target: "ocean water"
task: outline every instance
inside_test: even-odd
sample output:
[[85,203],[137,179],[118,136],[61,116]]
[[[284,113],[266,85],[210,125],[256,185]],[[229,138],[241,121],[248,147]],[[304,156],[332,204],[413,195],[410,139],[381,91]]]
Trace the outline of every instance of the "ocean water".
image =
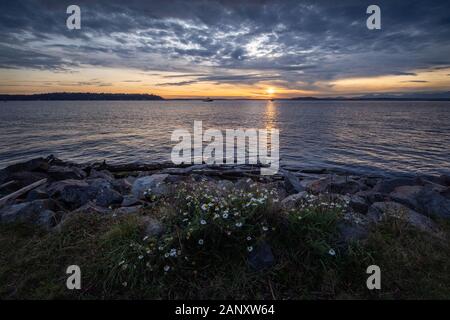
[[169,161],[171,149],[176,144],[170,140],[173,129],[186,128],[192,132],[194,120],[203,120],[203,129],[274,128],[280,129],[280,156],[282,165],[303,168],[333,168],[365,173],[390,174],[427,174],[436,175],[450,172],[450,102],[332,101],[235,101],[206,102],[196,101],[69,101],[0,102],[0,168],[30,158],[52,154],[62,159],[79,162],[100,161],[105,160],[112,163]]

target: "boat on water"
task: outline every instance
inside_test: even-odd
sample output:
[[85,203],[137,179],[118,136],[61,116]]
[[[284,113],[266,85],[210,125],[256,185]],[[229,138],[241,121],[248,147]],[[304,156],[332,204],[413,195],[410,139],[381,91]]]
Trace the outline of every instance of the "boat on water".
[[215,101],[209,97],[208,98],[201,100],[204,102],[210,102]]

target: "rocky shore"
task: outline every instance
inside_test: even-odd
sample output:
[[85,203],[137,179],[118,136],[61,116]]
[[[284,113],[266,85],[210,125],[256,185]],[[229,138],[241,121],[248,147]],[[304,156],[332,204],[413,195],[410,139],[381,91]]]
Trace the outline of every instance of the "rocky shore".
[[135,164],[112,165],[105,163],[79,164],[62,161],[50,155],[46,158],[39,158],[10,166],[0,171],[0,223],[29,222],[41,226],[49,230],[58,226],[66,217],[75,212],[95,212],[107,215],[123,215],[137,213],[152,205],[155,197],[164,197],[173,190],[182,182],[192,183],[206,181],[214,188],[246,189],[250,184],[256,183],[263,188],[277,188],[280,206],[288,210],[293,209],[310,196],[322,197],[332,201],[337,199],[349,205],[339,226],[343,241],[349,241],[364,238],[368,227],[375,224],[388,214],[404,220],[421,230],[439,237],[440,232],[433,219],[450,219],[450,177],[445,175],[438,177],[388,178],[331,172],[325,169],[292,171],[284,169],[274,176],[260,176],[258,166],[240,165],[219,167],[207,165],[177,166],[170,164]]

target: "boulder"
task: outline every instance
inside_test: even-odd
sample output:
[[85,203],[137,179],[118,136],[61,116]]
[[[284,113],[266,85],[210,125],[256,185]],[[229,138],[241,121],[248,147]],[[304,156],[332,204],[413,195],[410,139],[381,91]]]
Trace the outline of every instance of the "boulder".
[[28,192],[27,196],[25,201],[30,202],[36,200],[44,199],[48,199],[49,198],[49,194],[46,192],[45,188],[39,187],[41,188],[34,189]]
[[289,194],[301,192],[307,190],[301,184],[299,178],[290,172],[288,171],[284,171],[283,173],[285,184],[285,188]]
[[154,175],[141,177],[136,179],[133,184],[131,191],[134,196],[139,199],[145,199],[145,192],[156,195],[162,195],[168,192],[168,187],[166,183],[165,184],[165,180],[169,175],[167,174],[152,174]]
[[417,185],[419,184],[416,178],[391,178],[389,179],[385,179],[377,183],[373,189],[374,192],[380,192],[378,193],[388,194],[392,192],[396,188],[402,186],[412,186]]
[[363,215],[356,213],[349,212],[344,214],[344,216],[337,224],[337,228],[339,233],[339,237],[338,242],[342,244],[347,245],[352,242],[357,241],[363,240],[367,238],[369,231],[369,226],[368,219]]
[[107,207],[114,204],[118,204],[122,203],[123,199],[122,195],[118,192],[113,189],[112,184],[108,181],[101,178],[97,178],[99,179],[89,180],[89,186],[88,191],[90,199],[95,201],[96,204],[102,207]]
[[145,216],[143,218],[142,216],[142,221],[144,228],[144,232],[145,236],[150,237],[157,237],[163,234],[164,230],[164,227],[162,223],[153,217]]
[[78,180],[64,180],[62,181],[54,182],[49,186],[47,190],[51,197],[59,200],[71,210],[78,208],[86,203],[90,200],[92,195],[89,195],[88,191],[89,189],[89,185],[86,181]]
[[399,203],[395,202],[391,202],[379,202],[375,203],[370,207],[367,215],[368,219],[374,223],[378,223],[382,221],[386,217],[393,217],[404,221],[419,229],[430,234],[440,236],[441,232],[436,224],[429,218]]
[[365,199],[362,197],[356,195],[352,195],[351,197],[350,195],[349,203],[350,209],[351,207],[353,211],[358,213],[365,214],[367,213],[369,206]]
[[120,215],[133,214],[139,213],[142,208],[142,205],[136,205],[138,206],[125,207],[121,207],[114,210],[114,214]]
[[63,180],[76,179],[80,180],[86,178],[86,173],[81,169],[77,167],[73,166],[67,166],[53,165],[55,166],[51,166],[48,170],[48,174],[51,179],[56,181]]
[[419,211],[429,216],[434,216],[450,219],[450,199],[428,187],[424,187],[416,196],[417,207]]
[[12,174],[8,177],[8,181],[14,181],[14,185],[13,186],[16,190],[22,188],[31,184],[38,181],[48,177],[46,173],[40,172],[31,172],[26,171],[22,172],[17,172]]
[[49,164],[47,160],[43,158],[37,158],[22,163],[18,163],[7,167],[4,169],[0,170],[0,184],[12,180],[10,177],[12,174],[20,172],[40,172],[44,173],[49,169]]
[[254,270],[259,271],[272,267],[275,263],[275,259],[271,249],[270,245],[265,242],[262,242],[255,247],[249,254],[248,259],[249,266]]
[[358,192],[362,190],[365,186],[359,182],[345,176],[339,176],[331,175],[329,177],[317,180],[311,183],[308,188],[311,192],[316,194],[328,192],[332,193],[343,194],[353,194]]
[[109,171],[105,170],[98,171],[94,169],[91,169],[89,174],[89,178],[91,179],[95,179],[100,178],[106,180],[110,182],[114,181],[115,178],[114,177]]
[[107,207],[113,204],[119,204],[122,202],[123,198],[118,192],[113,189],[111,184],[107,181],[99,178],[100,179],[86,180],[86,181],[70,179],[56,182],[50,185],[48,191],[52,198],[56,198],[66,205],[69,209],[73,210],[80,207],[90,201],[94,201],[98,206]]
[[121,204],[122,207],[127,207],[134,206],[141,203],[142,202],[133,195],[125,195]]
[[389,196],[391,200],[402,204],[414,210],[418,210],[418,206],[419,206],[418,202],[417,197],[422,191],[424,187],[420,186],[399,186],[401,187],[396,187],[393,192],[391,192]]
[[305,191],[300,192],[295,194],[293,194],[285,198],[281,201],[281,205],[284,209],[289,210],[295,208],[299,201],[300,201],[303,199],[305,199],[308,193]]
[[[89,201],[89,202],[80,207],[73,211],[68,214],[71,215],[69,214],[80,213],[92,213],[105,215],[110,214],[112,213],[112,209],[101,207],[96,205],[95,202],[91,201]],[[66,218],[65,216],[64,220]]]
[[355,195],[365,199],[365,201],[369,204],[371,204],[377,202],[382,202],[384,201],[386,196],[381,193],[372,191],[370,190],[366,190],[364,191],[360,191],[355,194]]
[[46,200],[38,200],[17,204],[3,208],[0,212],[0,220],[2,223],[23,222],[32,223],[43,227],[49,229],[55,226],[60,220],[59,212],[61,208],[57,202],[48,199]]

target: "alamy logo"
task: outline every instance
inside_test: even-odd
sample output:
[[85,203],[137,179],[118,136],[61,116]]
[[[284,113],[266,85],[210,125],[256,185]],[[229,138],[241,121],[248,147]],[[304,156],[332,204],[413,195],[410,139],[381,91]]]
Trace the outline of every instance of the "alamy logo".
[[81,270],[79,266],[75,265],[71,265],[66,269],[66,274],[70,274],[66,281],[66,286],[69,290],[73,290],[77,289],[77,290],[81,289]]
[[81,10],[79,6],[77,5],[71,5],[67,7],[66,13],[71,15],[67,18],[66,23],[66,25],[69,30],[77,30],[81,29]]
[[381,289],[381,270],[379,266],[375,265],[371,265],[367,268],[366,272],[367,274],[371,274],[368,278],[366,282],[367,288],[370,290],[378,289],[377,290]]
[[[261,164],[261,175],[273,175],[277,173],[279,168],[279,129],[225,129],[225,139],[222,130],[216,129],[209,129],[203,132],[202,121],[194,121],[193,135],[186,129],[180,129],[174,130],[171,136],[171,142],[179,142],[173,148],[171,154],[171,159],[174,164],[201,164],[204,162],[207,164],[228,165],[239,164]],[[207,145],[203,148],[204,141]]]

